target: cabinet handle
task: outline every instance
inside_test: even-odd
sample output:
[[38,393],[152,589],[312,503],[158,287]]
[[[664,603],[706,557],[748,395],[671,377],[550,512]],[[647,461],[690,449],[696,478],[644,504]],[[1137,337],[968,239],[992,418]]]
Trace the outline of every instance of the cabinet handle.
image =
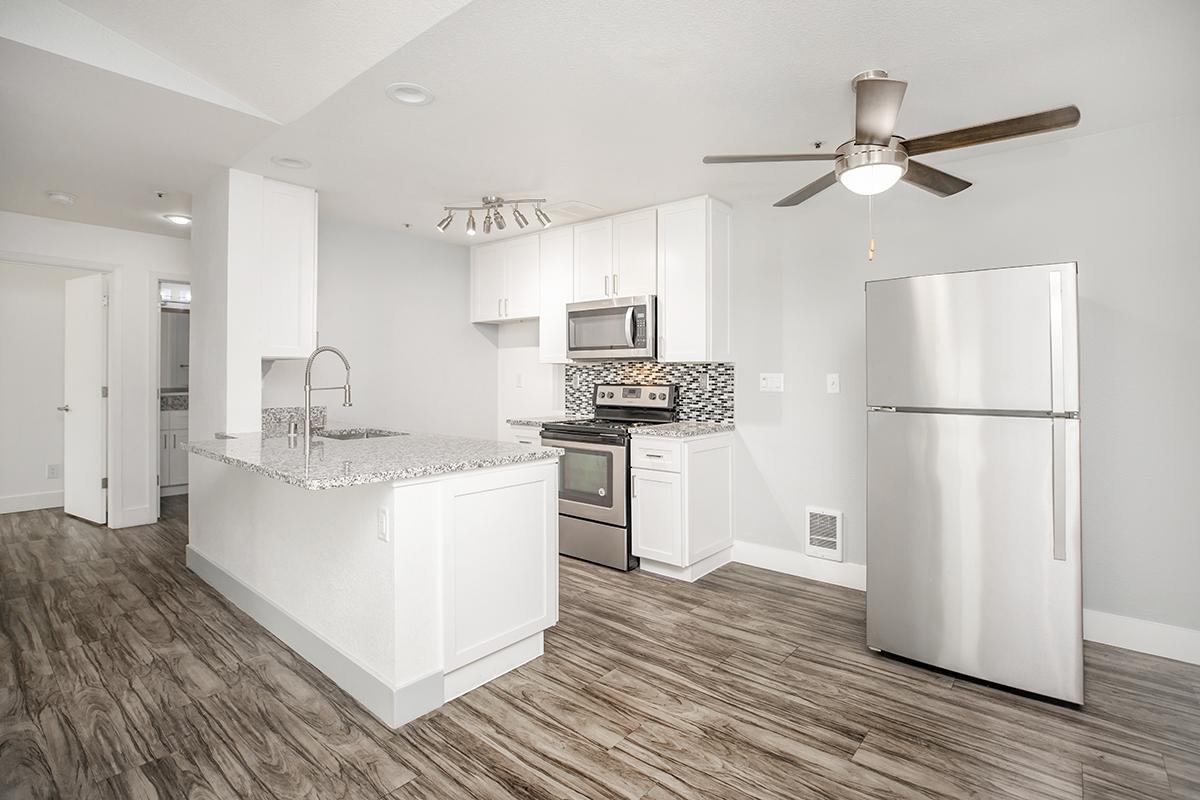
[[508,313],[509,299],[504,297],[504,315],[507,319]]
[[657,453],[653,453],[647,452],[645,454],[646,458],[653,459],[662,459],[664,455]]
[[631,475],[631,497],[637,497],[637,488],[636,475]]
[[619,295],[618,284],[618,277],[619,277],[617,273],[613,273],[612,278],[613,296]]
[[162,449],[165,450],[167,449],[167,435],[163,433],[162,438]]
[[178,449],[177,440],[177,434],[172,434],[172,449]]
[[609,284],[610,280],[610,276],[606,274],[604,279],[605,283],[605,287],[604,292],[606,296],[610,296]]
[[497,303],[497,317],[502,317],[502,305],[503,301],[502,298],[498,298]]

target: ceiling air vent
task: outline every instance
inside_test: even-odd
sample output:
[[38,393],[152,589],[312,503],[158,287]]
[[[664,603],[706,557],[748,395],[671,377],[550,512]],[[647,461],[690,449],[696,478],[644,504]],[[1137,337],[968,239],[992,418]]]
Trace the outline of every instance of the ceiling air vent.
[[807,524],[805,551],[807,555],[840,562],[843,558],[843,513],[835,510],[806,506]]
[[546,210],[557,220],[564,222],[574,222],[592,218],[603,214],[603,209],[595,205],[580,201],[569,200],[545,204]]

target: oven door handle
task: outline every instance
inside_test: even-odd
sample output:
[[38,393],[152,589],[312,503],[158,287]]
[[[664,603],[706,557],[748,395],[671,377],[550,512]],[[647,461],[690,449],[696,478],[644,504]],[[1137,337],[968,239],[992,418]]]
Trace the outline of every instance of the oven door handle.
[[631,348],[634,346],[636,335],[635,306],[631,306],[626,310],[625,324],[626,345]]
[[575,444],[594,445],[598,448],[613,449],[622,449],[626,443],[622,437],[616,436],[609,437],[601,435],[584,435],[555,432],[552,436],[543,435],[541,440],[542,446],[549,447],[557,446],[560,442],[564,444]]

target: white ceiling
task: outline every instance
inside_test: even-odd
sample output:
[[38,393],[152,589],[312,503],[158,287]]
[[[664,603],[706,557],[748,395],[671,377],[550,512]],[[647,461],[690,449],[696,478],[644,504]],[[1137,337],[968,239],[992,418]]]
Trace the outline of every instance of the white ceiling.
[[[67,0],[74,7],[287,125],[279,126],[114,76],[0,41],[2,207],[31,212],[29,198],[50,187],[97,194],[85,221],[139,228],[131,218],[148,213],[138,193],[155,184],[191,192],[218,166],[230,165],[319,188],[323,212],[432,236],[441,207],[495,193],[591,203],[606,213],[709,191],[728,200],[770,203],[822,174],[823,164],[700,165],[704,153],[806,150],[815,139],[834,147],[850,135],[854,107],[848,79],[865,68],[884,68],[910,83],[897,132],[910,137],[1075,103],[1084,113],[1080,128],[1040,138],[1078,136],[1200,109],[1200,50],[1192,41],[1200,25],[1200,4],[1186,0],[1017,0],[998,2],[844,0],[839,3],[763,0],[732,6],[724,0],[647,3],[642,0],[477,0],[446,17],[460,2],[329,4],[260,0],[214,3],[162,0],[149,15],[144,4],[118,0]],[[432,105],[406,108],[383,97],[386,84],[402,80],[424,83],[437,94]],[[269,163],[273,154],[312,161],[310,170],[292,172]],[[928,157],[930,164],[949,164],[973,150]],[[1134,175],[1140,154],[1114,154],[1128,162],[1120,175]],[[1020,157],[1020,141],[987,146]],[[466,243],[460,216],[448,238]],[[970,203],[969,191],[943,202]]]
[[297,2],[293,0],[156,0],[151,4],[126,0],[61,0],[67,5],[239,98],[284,125],[300,117],[353,78],[459,8],[470,0],[352,0],[348,2]]
[[[821,164],[700,165],[704,153],[807,150],[816,139],[833,148],[851,135],[853,106],[850,78],[863,69],[882,68],[910,82],[898,130],[909,137],[1077,103],[1084,117],[1079,129],[1047,136],[1083,135],[1200,108],[1200,92],[1181,86],[1200,77],[1200,50],[1193,39],[1200,28],[1200,3],[1178,0],[1131,3],[1120,0],[1020,0],[992,3],[927,0],[920,2],[758,0],[733,6],[724,0],[648,3],[638,0],[477,0],[349,83],[306,117],[275,132],[237,163],[241,167],[307,183],[321,189],[323,211],[397,229],[407,223],[434,237],[441,206],[493,194],[537,193],[554,201],[579,200],[613,212],[700,193],[769,204],[829,169]],[[438,97],[430,106],[407,108],[386,101],[382,88],[394,79],[424,82]],[[314,167],[298,176],[271,167],[267,158],[275,153],[306,158]],[[465,243],[464,220],[459,214],[449,238]],[[961,152],[928,158],[932,164],[963,157]],[[968,192],[945,202],[970,202]],[[1021,141],[989,146],[1019,149]]]

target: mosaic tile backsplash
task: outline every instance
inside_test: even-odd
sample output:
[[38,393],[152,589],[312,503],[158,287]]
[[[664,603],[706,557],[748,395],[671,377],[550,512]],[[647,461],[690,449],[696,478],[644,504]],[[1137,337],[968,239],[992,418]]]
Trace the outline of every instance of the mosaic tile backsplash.
[[173,393],[171,394],[160,394],[160,410],[164,411],[171,410],[188,410],[189,406],[189,395],[186,393]]
[[[642,361],[611,361],[582,364],[568,364],[565,368],[565,409],[567,413],[590,415],[594,413],[594,387],[596,383],[627,384],[664,384],[673,383],[678,385],[678,418],[683,421],[734,422],[734,365],[730,363],[665,363]],[[701,376],[708,374],[708,389],[701,389]],[[576,389],[576,377],[580,385]]]
[[[294,407],[270,407],[262,409],[262,434],[269,437],[287,435],[289,423],[295,421],[302,433],[303,427],[303,406]],[[310,407],[310,414],[311,426],[313,430],[324,429],[326,424],[326,406],[320,405]]]

